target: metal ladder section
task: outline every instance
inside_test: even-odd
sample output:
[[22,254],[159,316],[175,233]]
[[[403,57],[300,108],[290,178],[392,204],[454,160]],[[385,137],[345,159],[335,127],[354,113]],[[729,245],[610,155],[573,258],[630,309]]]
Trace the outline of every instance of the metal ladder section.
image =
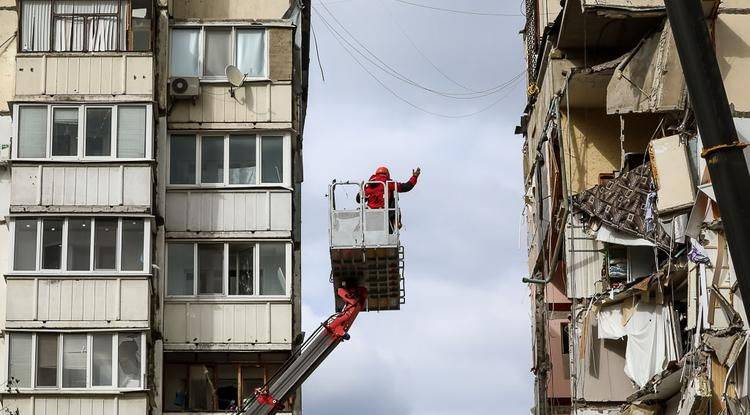
[[[299,349],[298,356],[292,359],[283,367],[279,369],[276,375],[269,381],[268,394],[283,402],[290,393],[297,389],[326,358],[344,339],[335,335],[321,325],[309,340]],[[243,403],[244,410],[240,409],[236,414],[253,415],[265,415],[275,413],[276,410],[254,398],[250,398]]]

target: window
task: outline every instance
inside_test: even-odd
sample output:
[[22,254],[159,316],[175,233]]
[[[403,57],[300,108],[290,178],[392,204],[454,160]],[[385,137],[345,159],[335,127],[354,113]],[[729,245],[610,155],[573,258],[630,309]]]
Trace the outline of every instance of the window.
[[[167,292],[169,296],[206,295],[249,296],[255,295],[268,296],[282,296],[287,294],[288,290],[287,270],[290,265],[289,244],[280,242],[184,243],[167,243]],[[196,266],[198,270],[198,281],[194,280]],[[228,258],[226,266],[224,258]]]
[[[221,136],[183,135],[170,136],[170,154],[169,167],[170,185],[243,185],[282,184],[288,182],[285,166],[288,162],[289,152],[286,145],[288,138],[284,136],[269,136],[234,134]],[[259,164],[261,168],[261,174],[257,173]]]
[[225,79],[225,67],[231,64],[235,65],[250,78],[261,79],[266,77],[267,69],[267,60],[266,33],[265,29],[232,27],[177,27],[172,29],[170,59],[170,76],[200,77],[221,80]]
[[[84,218],[74,217],[69,219],[53,218],[31,219],[19,218],[14,220],[14,239],[13,271],[37,271],[37,252],[41,252],[40,269],[76,272],[105,271],[148,272],[147,252],[149,251],[147,233],[149,222],[143,218]],[[42,230],[38,241],[37,237],[37,229]]]
[[22,271],[35,270],[36,268],[37,229],[37,219],[16,219],[15,224],[14,257],[14,269]]
[[9,341],[9,379],[11,378],[15,381],[12,386],[20,388],[26,388],[31,386],[31,373],[32,335],[29,333],[11,333]]
[[149,0],[22,0],[21,5],[21,51],[114,51],[123,50],[146,51],[151,50],[151,6]]
[[[97,333],[29,333],[11,332],[9,342],[9,360],[8,375],[18,380],[18,387],[78,389],[92,388],[125,389],[142,389],[143,365],[145,354],[142,346],[144,337],[143,332]],[[34,387],[31,381],[32,369],[36,374]],[[36,354],[32,357],[33,345],[36,345]]]
[[17,138],[18,136],[18,157],[23,158],[41,158],[46,157],[47,135],[47,106],[23,106],[19,108],[18,115],[19,123]]
[[57,385],[58,334],[37,334],[37,341],[36,372],[36,387],[56,387]]
[[192,356],[188,357],[181,353],[166,353],[165,357],[166,363],[164,367],[164,410],[169,411],[235,411],[239,403],[253,395],[255,389],[266,384],[282,365],[275,363],[267,362],[265,356],[262,362],[232,361],[228,358],[210,355]]
[[92,159],[111,158],[140,159],[148,157],[150,152],[150,144],[147,139],[152,128],[148,115],[152,105],[119,104],[117,105],[62,105],[40,106],[18,105],[16,109],[18,116],[17,136],[18,143],[15,158],[68,158]]

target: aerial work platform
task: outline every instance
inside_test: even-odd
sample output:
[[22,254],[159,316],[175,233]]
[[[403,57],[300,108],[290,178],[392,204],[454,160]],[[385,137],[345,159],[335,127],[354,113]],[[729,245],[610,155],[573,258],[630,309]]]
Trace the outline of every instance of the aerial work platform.
[[[398,310],[405,301],[404,268],[404,250],[400,243],[399,234],[400,212],[398,206],[398,194],[396,190],[383,192],[385,208],[375,209],[370,208],[364,195],[366,186],[379,186],[386,188],[391,182],[334,182],[329,187],[329,232],[331,267],[331,279],[335,294],[339,288],[358,286],[365,287],[368,292],[368,299],[364,311]],[[344,304],[337,295],[336,300],[337,309],[341,309]]]

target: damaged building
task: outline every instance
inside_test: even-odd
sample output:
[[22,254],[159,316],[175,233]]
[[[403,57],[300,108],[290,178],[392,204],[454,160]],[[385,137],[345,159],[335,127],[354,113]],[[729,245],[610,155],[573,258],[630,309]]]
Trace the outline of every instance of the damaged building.
[[[747,344],[749,327],[727,243],[723,222],[708,170],[674,38],[662,0],[527,0],[524,35],[528,75],[528,103],[516,132],[524,137],[525,216],[527,228],[528,276],[533,319],[532,370],[535,376],[535,414],[628,415],[750,414],[750,348]],[[740,140],[750,143],[750,96],[745,79],[750,71],[750,4],[747,0],[701,1]]]

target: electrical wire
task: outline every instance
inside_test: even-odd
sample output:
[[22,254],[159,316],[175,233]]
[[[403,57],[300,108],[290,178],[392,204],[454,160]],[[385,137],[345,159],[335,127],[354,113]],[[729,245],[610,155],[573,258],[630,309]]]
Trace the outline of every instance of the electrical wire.
[[311,25],[311,31],[313,38],[315,49],[317,61],[321,73],[322,81],[325,82],[325,76],[321,61],[320,55],[319,52],[319,47],[317,38],[313,23],[311,22],[310,27]]
[[[428,92],[448,98],[457,99],[476,99],[495,94],[508,87],[512,80],[481,91],[465,93],[459,93],[440,91],[423,85],[407,77],[385,62],[376,55],[353,35],[336,17],[324,4],[323,6],[329,15],[346,34],[358,45],[368,53],[363,52],[335,28],[328,21],[318,9],[313,4],[313,9],[335,36],[340,39],[352,48],[352,50],[376,67],[387,74],[405,83]],[[519,75],[524,74],[522,70]]]
[[441,75],[447,80],[457,86],[467,91],[476,93],[476,91],[460,83],[448,75],[437,66],[416,44],[412,38],[408,34],[404,28],[399,22],[395,15],[391,11],[387,4],[382,0],[378,0],[390,17],[392,21],[418,54],[428,63]]
[[[462,118],[466,118],[477,115],[490,109],[509,96],[515,90],[512,88],[505,94],[485,107],[470,113],[457,115],[440,113],[426,109],[414,103],[403,97],[387,85],[363,64],[349,48],[345,44],[345,40],[335,35],[333,36],[341,46],[363,70],[381,86],[399,100],[416,109],[425,113],[439,117],[455,119]],[[331,30],[332,34],[335,32],[331,25],[322,17],[319,11],[313,8],[313,10],[321,19],[327,27]],[[509,81],[511,86],[516,87],[524,72],[522,72]]]
[[522,14],[512,13],[502,13],[482,12],[463,10],[454,9],[439,7],[423,4],[413,2],[405,0],[393,0],[393,1],[407,5],[439,11],[443,12],[447,12],[457,14],[461,14],[477,16],[483,16],[506,17],[514,17],[523,16]]

